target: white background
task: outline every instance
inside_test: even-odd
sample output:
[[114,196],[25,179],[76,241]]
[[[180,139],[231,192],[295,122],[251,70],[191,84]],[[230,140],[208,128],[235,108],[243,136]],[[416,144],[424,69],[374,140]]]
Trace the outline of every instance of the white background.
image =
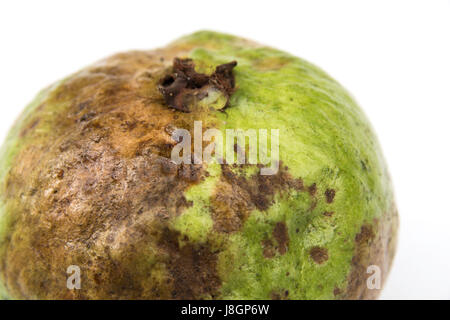
[[394,181],[401,219],[400,241],[394,266],[382,295],[386,299],[450,299],[450,88],[450,1],[306,1],[164,1],[58,1],[51,2],[40,0],[27,2],[19,1],[2,1],[0,5],[0,139],[4,139],[9,128],[21,110],[41,88],[99,59],[116,52],[132,49],[149,49],[162,46],[181,35],[201,29],[209,29],[236,34],[282,49],[304,58],[320,66],[351,91],[370,118],[382,144]]

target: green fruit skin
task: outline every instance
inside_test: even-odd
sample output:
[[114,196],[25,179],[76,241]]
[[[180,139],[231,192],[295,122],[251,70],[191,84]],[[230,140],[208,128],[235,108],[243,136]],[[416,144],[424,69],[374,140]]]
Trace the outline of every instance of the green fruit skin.
[[[214,111],[190,115],[191,119],[211,121],[223,132],[227,129],[280,129],[280,159],[292,178],[302,180],[306,190],[285,189],[277,191],[270,206],[263,210],[253,209],[237,231],[221,232],[216,229],[211,204],[212,195],[220,191],[219,182],[223,177],[223,169],[218,165],[210,164],[205,168],[209,176],[185,189],[185,198],[193,204],[178,215],[170,215],[164,225],[194,246],[201,246],[207,243],[215,249],[215,270],[219,283],[213,294],[206,289],[191,297],[197,299],[267,299],[274,298],[307,299],[375,298],[380,290],[366,290],[364,268],[372,264],[381,265],[383,282],[387,275],[395,249],[397,218],[392,188],[387,168],[374,132],[364,114],[347,91],[323,71],[302,59],[272,48],[255,44],[237,37],[208,31],[203,31],[181,38],[164,49],[162,55],[191,57],[200,71],[210,73],[217,65],[235,60],[239,63],[234,70],[237,87],[225,112]],[[80,124],[68,119],[74,109],[70,95],[58,98],[65,85],[81,73],[77,73],[43,90],[24,111],[11,130],[0,152],[0,296],[11,299],[126,298],[120,291],[98,294],[89,276],[83,280],[90,291],[83,296],[55,284],[44,290],[40,284],[57,278],[64,282],[67,265],[53,266],[54,258],[30,253],[37,240],[27,236],[33,229],[26,216],[35,214],[48,184],[36,182],[51,162],[60,157],[60,146],[71,128]],[[136,265],[152,264],[153,283],[158,283],[171,278],[168,271],[170,267],[156,249],[142,254]],[[284,254],[275,248],[272,257],[265,256],[263,242],[268,238],[277,247],[272,235],[278,222],[285,225],[289,241]],[[70,257],[101,249],[87,247],[80,253],[57,247]],[[12,261],[27,261],[31,262],[20,271],[12,269]],[[314,259],[313,248],[319,248],[327,254],[323,260]],[[123,254],[120,250],[107,259],[123,262]],[[326,190],[334,190],[335,195],[331,202],[327,200]],[[169,68],[171,60],[160,63],[159,68]],[[30,190],[32,183],[39,190],[36,197]],[[158,95],[155,83],[151,87],[154,96]],[[316,187],[316,193],[307,191],[314,183]],[[154,248],[150,238],[144,245]],[[149,293],[141,298],[158,298]],[[364,239],[364,230],[371,230]],[[47,231],[50,235],[53,229],[49,225]],[[162,293],[161,298],[172,298]]]

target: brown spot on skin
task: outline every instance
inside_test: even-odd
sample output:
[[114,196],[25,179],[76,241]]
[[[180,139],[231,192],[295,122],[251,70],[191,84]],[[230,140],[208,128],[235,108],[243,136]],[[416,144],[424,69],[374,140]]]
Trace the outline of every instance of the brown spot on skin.
[[191,165],[181,164],[179,167],[178,172],[178,176],[184,180],[188,182],[199,182],[203,174],[203,169],[202,165]]
[[328,189],[325,191],[325,195],[327,203],[332,203],[334,199],[336,193],[334,189]]
[[392,262],[395,252],[398,218],[397,211],[393,203],[391,208],[387,213],[383,215],[381,220],[375,218],[372,223],[367,223],[363,225],[354,240],[355,244],[354,255],[351,261],[351,271],[348,276],[348,283],[346,288],[341,297],[343,299],[376,299],[381,290],[372,290],[368,289],[366,282],[370,274],[367,274],[367,268],[371,265],[376,265],[381,269],[382,283],[386,279],[388,271]]
[[366,270],[369,264],[369,260],[371,259],[371,254],[370,249],[373,243],[375,236],[372,225],[367,224],[362,226],[360,231],[355,237],[355,254],[352,259],[351,263],[353,268],[349,277],[349,282],[348,286],[346,290],[346,296],[351,299],[359,299],[363,297],[366,292],[368,295],[370,290],[365,290],[366,284]]
[[168,159],[166,158],[161,158],[160,162],[161,168],[162,173],[168,175],[175,175],[178,169],[178,165],[177,165]]
[[218,188],[220,188],[220,192],[218,192],[212,197],[211,202],[212,217],[214,222],[214,229],[220,232],[229,233],[234,232],[240,229],[247,218],[250,212],[247,198],[241,193],[233,189],[231,185],[219,181]]
[[275,249],[271,240],[270,239],[266,239],[262,241],[263,252],[263,256],[268,259],[270,259],[274,257],[275,255]]
[[316,247],[318,246],[311,248],[310,252],[310,256],[314,262],[318,264],[322,264],[326,262],[328,259],[328,251],[326,248]]
[[340,295],[342,291],[337,287],[335,287],[333,291],[333,293],[335,297]]
[[271,295],[271,299],[274,300],[281,300],[281,295],[277,292],[272,292]]
[[62,179],[64,176],[64,170],[61,169],[57,171],[57,177],[58,179]]
[[167,105],[177,110],[185,112],[190,112],[189,105],[195,99],[202,99],[208,94],[204,89],[208,87],[212,87],[222,92],[228,100],[224,108],[228,106],[229,99],[235,90],[235,79],[232,70],[238,63],[235,61],[217,66],[214,73],[209,76],[205,74],[196,73],[194,62],[190,59],[183,59],[175,58],[173,64],[173,69],[171,74],[164,77],[160,82],[159,89],[163,96]]
[[[303,191],[303,183],[301,179],[295,179],[287,172],[281,168],[276,175],[260,175],[258,172],[249,177],[235,173],[229,165],[222,165],[222,176],[211,199],[211,208],[213,212],[212,216],[215,230],[222,232],[234,232],[240,229],[248,217],[251,211],[256,209],[262,211],[267,210],[273,203],[275,195],[279,192],[289,190],[289,189]],[[243,168],[249,165],[242,165]]]
[[[291,179],[286,182],[289,184],[289,187],[295,190],[300,191],[304,191],[304,187],[303,180],[300,178],[296,178],[298,179]],[[288,170],[288,167],[286,165],[285,169],[287,173]]]
[[324,216],[331,217],[334,215],[334,212],[330,211],[327,211],[323,213]]
[[289,237],[287,228],[285,222],[278,222],[275,226],[272,232],[272,239],[267,239],[269,238],[263,239],[261,243],[263,248],[263,256],[268,259],[275,257],[277,250],[280,255],[284,255],[287,251],[289,246]]
[[272,300],[289,300],[289,291],[287,290],[282,289],[280,290],[275,290],[271,292],[270,296]]
[[317,190],[317,188],[316,183],[313,183],[312,185],[308,187],[308,191],[311,196],[314,196],[316,194]]
[[281,255],[285,254],[287,252],[289,244],[289,237],[287,227],[285,223],[283,222],[278,222],[275,226],[274,230],[273,231],[273,236],[278,243],[278,250]]
[[218,293],[221,282],[216,270],[217,260],[217,254],[212,252],[212,249],[206,244],[195,244],[187,242],[181,248],[179,242],[180,232],[172,231],[166,228],[162,234],[159,245],[168,252],[169,258],[168,265],[173,285],[171,293],[173,299],[196,299],[208,297],[214,298]]
[[364,225],[361,227],[361,231],[355,236],[355,242],[359,244],[368,243],[373,240],[374,236],[373,226],[371,225]]

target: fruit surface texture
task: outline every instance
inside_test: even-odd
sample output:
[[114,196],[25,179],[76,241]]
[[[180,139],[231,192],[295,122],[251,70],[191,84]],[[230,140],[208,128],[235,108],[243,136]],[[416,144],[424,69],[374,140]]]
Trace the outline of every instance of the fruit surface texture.
[[[303,60],[281,51],[230,35],[202,31],[184,37],[161,49],[119,53],[96,63],[44,89],[23,112],[11,130],[0,152],[0,297],[7,299],[374,299],[381,291],[367,286],[369,266],[376,266],[384,283],[395,252],[398,218],[388,171],[378,142],[366,117],[346,90],[322,70]],[[194,133],[194,121],[201,121],[203,130],[216,127],[224,136],[227,129],[279,129],[279,170],[273,175],[260,175],[260,166],[253,164],[221,164],[217,161],[197,164],[174,164],[170,154],[177,143],[171,135],[178,127]],[[226,72],[233,74],[236,87],[214,101],[203,95],[182,110],[168,104],[162,93],[162,81],[173,73],[176,58],[190,60],[199,74],[213,75],[217,66],[236,61]],[[67,289],[68,266],[79,266],[80,289]]]

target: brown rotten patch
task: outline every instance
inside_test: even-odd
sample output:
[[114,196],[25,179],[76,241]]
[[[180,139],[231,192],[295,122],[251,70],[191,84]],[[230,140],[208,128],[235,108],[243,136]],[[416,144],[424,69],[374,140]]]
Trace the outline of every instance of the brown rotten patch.
[[162,232],[159,245],[168,255],[168,260],[166,262],[170,276],[168,281],[172,283],[171,299],[196,299],[208,297],[213,298],[218,295],[221,282],[217,272],[217,253],[214,252],[209,244],[199,244],[187,242],[181,248],[179,241],[180,233],[166,228]]
[[335,197],[336,193],[337,192],[333,189],[328,189],[325,191],[325,195],[327,203],[332,203]]
[[[214,221],[214,227],[216,231],[227,233],[238,231],[247,219],[251,211],[256,209],[262,211],[267,210],[273,203],[276,194],[283,191],[294,190],[303,191],[304,188],[302,179],[292,177],[281,164],[280,169],[276,175],[262,175],[256,173],[246,178],[242,173],[238,174],[233,171],[231,166],[227,165],[222,165],[222,176],[211,199],[211,203],[212,217]],[[249,165],[243,165],[237,169],[242,169]],[[282,232],[282,227],[279,227]]]
[[322,264],[328,260],[328,251],[326,248],[316,247],[318,246],[311,248],[310,252],[310,256],[314,262],[318,264]]
[[263,248],[263,253],[264,257],[269,259],[274,257],[276,253],[276,249],[280,253],[278,254],[283,255],[287,252],[289,245],[290,240],[287,228],[285,222],[278,222],[273,229],[272,236],[275,240],[277,244],[275,245],[274,241],[268,238],[264,239],[261,243]]
[[285,223],[283,222],[278,222],[275,227],[273,231],[273,235],[276,240],[277,240],[279,253],[282,255],[286,253],[289,245],[289,237],[287,227]]
[[[168,158],[174,141],[170,138],[172,128],[189,128],[193,122],[188,114],[174,112],[159,101],[158,81],[150,75],[163,73],[166,67],[159,62],[162,53],[133,52],[117,55],[67,79],[42,104],[42,111],[36,112],[29,122],[23,123],[18,132],[23,132],[22,148],[6,177],[0,193],[1,200],[14,205],[6,237],[0,240],[0,279],[11,297],[22,299],[156,299],[215,297],[220,282],[215,272],[215,255],[207,244],[198,245],[192,242],[179,246],[176,240],[184,235],[166,231],[172,218],[181,214],[193,204],[183,196],[189,187],[200,182],[206,173],[201,165],[175,165]],[[82,271],[82,290],[66,290],[67,275],[65,271],[69,265],[79,265]],[[39,132],[39,143],[35,143],[37,129],[44,125],[52,129]],[[176,53],[167,53],[163,55],[172,58]]]
[[164,77],[160,82],[159,89],[163,96],[167,105],[177,110],[190,113],[189,106],[196,99],[202,99],[208,95],[207,88],[214,88],[223,93],[227,100],[224,109],[228,106],[229,100],[235,89],[235,79],[232,70],[237,64],[236,60],[231,62],[217,66],[214,73],[211,75],[202,74],[195,71],[195,63],[190,59],[185,59],[175,58],[173,64],[173,69],[171,74]]
[[355,244],[354,254],[351,263],[351,270],[348,276],[348,282],[347,287],[340,297],[343,299],[376,299],[381,290],[369,289],[367,285],[367,279],[371,275],[367,273],[367,268],[372,265],[378,266],[381,271],[381,279],[383,283],[386,278],[394,256],[396,243],[398,220],[398,215],[394,204],[392,204],[391,209],[380,218],[364,224],[356,235],[354,240]]

